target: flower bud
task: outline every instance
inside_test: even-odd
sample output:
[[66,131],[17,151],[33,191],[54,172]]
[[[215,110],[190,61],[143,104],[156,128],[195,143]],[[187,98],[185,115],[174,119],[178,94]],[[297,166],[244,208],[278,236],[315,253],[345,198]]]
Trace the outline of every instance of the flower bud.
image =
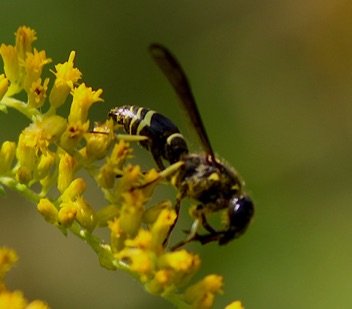
[[97,223],[97,219],[96,214],[94,210],[83,198],[79,197],[78,196],[75,203],[77,207],[77,210],[76,219],[82,227],[86,229],[91,233],[94,229]]
[[44,218],[47,222],[52,224],[57,223],[59,218],[58,214],[59,212],[52,202],[51,204],[51,202],[48,199],[44,198],[40,200],[37,206],[37,208],[39,212]]
[[0,174],[4,174],[8,172],[11,168],[14,158],[16,150],[16,144],[13,142],[6,141],[2,144],[0,152]]

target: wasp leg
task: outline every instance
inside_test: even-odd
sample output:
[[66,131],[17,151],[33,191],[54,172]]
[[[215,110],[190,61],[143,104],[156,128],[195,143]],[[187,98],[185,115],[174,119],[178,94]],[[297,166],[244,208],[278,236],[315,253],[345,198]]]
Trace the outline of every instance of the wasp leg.
[[[120,134],[116,134],[114,135],[116,140],[123,140],[129,142],[141,142],[145,141],[149,139],[147,136],[138,135]],[[104,133],[105,135],[105,132],[96,132],[92,131],[95,133]]]
[[222,239],[223,235],[223,233],[217,233],[213,234],[211,233],[203,235],[201,235],[197,233],[196,233],[190,238],[188,238],[183,241],[180,242],[173,246],[171,249],[173,251],[183,246],[188,243],[195,241],[199,241],[202,245],[204,245],[210,242],[214,241],[218,241]]
[[155,152],[152,151],[152,155],[154,160],[160,171],[166,170],[165,169],[165,167],[163,163],[160,155],[155,153]]
[[169,230],[166,238],[165,239],[163,243],[164,246],[166,246],[172,232],[175,227],[179,217],[180,208],[182,199],[184,198],[184,192],[183,194],[180,190],[177,195],[175,204],[174,209],[176,213],[176,218],[174,222],[171,226]]
[[175,163],[162,170],[161,170],[159,174],[161,178],[169,180],[173,174],[174,174],[178,171],[179,171],[181,167],[185,165],[186,164],[182,161],[179,161]]
[[217,231],[208,223],[204,214],[201,214],[202,222],[201,221],[202,225],[209,233],[204,235],[199,235],[201,234],[196,233],[192,239],[194,241],[198,241],[203,245],[213,241],[219,241],[223,238],[226,233],[225,231]]
[[215,234],[217,233],[213,227],[208,223],[204,214],[202,212],[201,217],[201,222],[203,227],[209,232],[211,233],[209,234]]
[[[162,180],[167,180],[176,172],[184,165],[184,162],[180,161],[171,165],[165,169],[159,172],[159,176],[156,178],[152,180],[147,183],[133,187],[133,189],[143,189]],[[146,172],[141,172],[144,173]]]
[[196,234],[192,240],[194,241],[198,241],[203,245],[207,244],[208,243],[213,241],[217,241],[221,240],[224,234],[223,232],[214,232],[216,233],[211,233],[203,235],[197,234]]
[[[188,234],[185,240],[182,241],[178,243],[174,246],[173,245],[172,250],[176,250],[176,249],[181,247],[186,244],[194,241],[198,241],[203,245],[213,241],[218,241],[223,238],[224,234],[224,231],[218,232],[207,222],[205,215],[202,212],[194,221],[192,224],[190,231],[186,231]],[[197,232],[200,225],[201,225],[210,233],[203,235],[201,235]]]
[[[173,251],[183,246],[184,245],[193,241],[198,237],[198,233],[197,232],[200,225],[203,225],[203,219],[205,219],[204,215],[200,215],[199,217],[196,217],[192,224],[191,229],[188,231],[184,231],[188,234],[186,238],[182,241],[173,246],[171,249]],[[209,226],[211,229],[210,225]]]

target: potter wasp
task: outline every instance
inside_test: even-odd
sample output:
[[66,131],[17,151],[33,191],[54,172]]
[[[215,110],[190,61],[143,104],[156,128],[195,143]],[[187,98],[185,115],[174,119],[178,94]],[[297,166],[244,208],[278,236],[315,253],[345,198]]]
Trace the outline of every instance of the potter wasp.
[[[254,212],[254,206],[252,201],[244,191],[243,183],[235,170],[216,157],[212,148],[195,101],[189,82],[181,66],[174,56],[164,47],[158,44],[151,44],[150,49],[151,55],[172,86],[180,100],[181,104],[200,140],[204,153],[194,153],[190,152],[184,138],[175,124],[170,120],[161,114],[143,107],[129,106],[116,107],[109,112],[109,117],[113,118],[117,123],[123,126],[127,134],[134,135],[140,135],[148,138],[140,142],[141,146],[150,151],[158,167],[167,178],[178,190],[175,206],[176,213],[179,214],[181,202],[186,197],[197,201],[198,205],[191,211],[195,219],[186,239],[178,244],[175,248],[192,241],[199,241],[202,245],[216,240],[219,245],[223,245],[243,234],[249,224]],[[224,212],[225,224],[220,228],[214,228],[207,220],[208,215],[220,211]],[[201,225],[206,230],[206,234],[199,234],[198,230]],[[171,166],[165,167],[163,161],[167,161]],[[177,166],[176,170],[171,167]]]

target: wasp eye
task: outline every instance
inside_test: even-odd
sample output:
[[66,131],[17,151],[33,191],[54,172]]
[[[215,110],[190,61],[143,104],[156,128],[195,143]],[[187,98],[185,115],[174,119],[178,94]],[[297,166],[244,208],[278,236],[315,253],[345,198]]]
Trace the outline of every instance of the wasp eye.
[[247,196],[242,196],[231,199],[229,203],[228,214],[229,214],[230,224],[229,229],[233,229],[236,230],[236,234],[239,235],[243,233],[248,225],[254,213],[254,206],[252,200]]
[[247,196],[238,196],[240,197],[235,197],[230,200],[228,206],[228,215],[229,223],[228,227],[226,231],[224,231],[223,235],[219,240],[219,245],[224,245],[233,239],[238,237],[245,232],[246,229],[254,213],[254,205],[251,199]]

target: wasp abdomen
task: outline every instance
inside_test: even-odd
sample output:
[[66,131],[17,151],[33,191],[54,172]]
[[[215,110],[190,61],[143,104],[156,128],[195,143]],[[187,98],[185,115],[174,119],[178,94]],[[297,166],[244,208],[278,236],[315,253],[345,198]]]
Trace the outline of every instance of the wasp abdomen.
[[184,138],[175,124],[169,119],[161,114],[147,108],[142,107],[125,105],[126,106],[116,107],[109,112],[109,117],[113,118],[115,122],[123,126],[126,133],[133,135],[148,136],[148,140],[140,142],[141,146],[145,148],[151,152],[156,163],[161,170],[165,168],[162,161],[163,158],[171,164],[181,160],[182,157],[189,152]]

